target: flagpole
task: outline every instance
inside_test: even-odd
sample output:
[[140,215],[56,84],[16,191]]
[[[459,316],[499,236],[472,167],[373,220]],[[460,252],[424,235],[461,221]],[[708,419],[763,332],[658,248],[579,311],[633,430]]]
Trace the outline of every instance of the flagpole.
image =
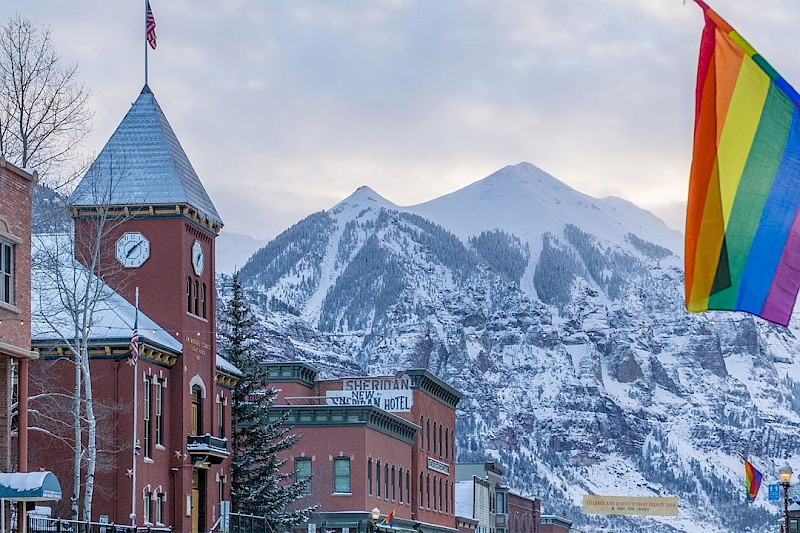
[[[136,493],[137,449],[137,432],[138,410],[138,358],[132,353],[134,374],[133,385],[133,427],[132,450],[132,487],[131,510],[130,518],[132,527],[136,525]],[[134,335],[138,336],[139,289],[137,285],[135,292],[135,312]]]
[[144,52],[145,50],[144,59],[144,77],[145,85],[149,84],[148,83],[148,52],[147,29],[147,8],[148,0],[145,0],[144,5],[144,18],[145,22],[144,27]]

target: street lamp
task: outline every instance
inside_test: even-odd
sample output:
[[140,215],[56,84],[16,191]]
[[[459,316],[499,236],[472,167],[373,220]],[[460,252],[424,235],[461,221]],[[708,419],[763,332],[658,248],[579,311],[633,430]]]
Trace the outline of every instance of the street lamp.
[[785,533],[789,533],[789,512],[788,508],[789,504],[789,493],[790,483],[793,472],[792,468],[787,464],[786,464],[780,468],[779,472],[780,480],[779,484],[784,488],[784,515]]
[[371,519],[369,523],[370,528],[369,529],[370,533],[373,533],[375,529],[376,524],[379,519],[381,514],[379,509],[377,507],[373,508],[370,515]]

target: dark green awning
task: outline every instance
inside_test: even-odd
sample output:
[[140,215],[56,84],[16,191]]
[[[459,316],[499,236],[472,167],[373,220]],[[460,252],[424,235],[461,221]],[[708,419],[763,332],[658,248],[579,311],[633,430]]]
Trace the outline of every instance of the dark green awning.
[[34,472],[30,473],[0,473],[0,499],[19,501],[45,501],[60,500],[62,495],[60,484],[55,475],[51,472]]

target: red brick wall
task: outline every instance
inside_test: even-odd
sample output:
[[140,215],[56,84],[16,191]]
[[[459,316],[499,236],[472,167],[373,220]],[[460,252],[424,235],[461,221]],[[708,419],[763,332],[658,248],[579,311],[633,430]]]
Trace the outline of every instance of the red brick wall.
[[508,493],[508,533],[540,533],[540,500],[531,498],[525,498],[514,493]]
[[[0,342],[25,351],[30,351],[30,287],[31,237],[31,200],[35,178],[6,161],[0,155],[0,238],[5,237],[14,247],[14,274],[13,305],[0,304]],[[0,347],[0,436],[0,471],[8,471],[13,465],[10,434],[11,428],[10,412],[11,390],[11,364],[10,353],[5,353]]]
[[[155,493],[159,486],[166,495],[164,510],[165,522],[177,531],[189,531],[192,519],[186,516],[186,499],[192,492],[192,463],[186,454],[187,436],[191,431],[191,381],[199,377],[205,388],[202,411],[202,433],[218,434],[217,398],[220,393],[229,399],[225,412],[226,436],[230,438],[230,392],[216,384],[215,290],[214,237],[185,218],[166,218],[132,219],[108,226],[101,254],[101,272],[105,273],[104,280],[131,303],[135,303],[135,287],[140,287],[140,309],[183,345],[183,352],[174,367],[166,368],[140,357],[137,376],[138,402],[137,440],[144,443],[144,424],[143,420],[145,375],[167,379],[164,394],[164,445],[162,450],[153,444],[152,461],[144,459],[143,452],[138,456],[136,498],[138,524],[142,523],[143,492],[148,486]],[[123,360],[97,358],[92,360],[94,391],[98,404],[116,407],[114,430],[104,455],[108,469],[97,476],[93,513],[94,520],[104,513],[117,523],[130,523],[131,500],[132,428],[133,369]],[[117,240],[124,232],[140,231],[150,241],[150,257],[140,268],[126,269],[117,263],[114,251]],[[206,481],[206,501],[205,527],[210,528],[216,519],[219,501],[217,480],[220,476],[226,480],[225,497],[229,497],[230,476],[229,461],[199,471]],[[187,276],[206,284],[206,319],[187,312],[185,288]],[[201,276],[196,276],[191,266],[190,251],[196,238],[204,247],[204,268]],[[76,222],[76,245],[89,241],[86,237],[95,231],[96,224],[87,218]],[[65,474],[59,475],[65,495],[71,493],[71,469],[68,459],[61,466]],[[69,371],[53,373],[60,381],[60,386],[67,389],[74,380]],[[49,457],[43,446],[35,452],[37,465],[45,464]],[[140,328],[140,336],[146,338],[150,332]],[[60,444],[52,442],[46,446],[55,450]],[[69,451],[59,453],[69,458]]]

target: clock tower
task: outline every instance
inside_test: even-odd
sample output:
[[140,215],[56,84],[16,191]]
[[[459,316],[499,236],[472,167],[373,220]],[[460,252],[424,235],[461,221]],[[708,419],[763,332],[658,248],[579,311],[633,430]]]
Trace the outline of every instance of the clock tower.
[[[208,531],[218,515],[219,501],[229,499],[230,390],[222,386],[217,366],[215,334],[215,240],[223,223],[152,91],[145,86],[72,195],[70,202],[75,226],[75,257],[102,278],[111,288],[133,304],[139,291],[139,309],[182,345],[182,352],[171,358],[157,357],[144,350],[134,367],[127,357],[99,359],[91,364],[116,365],[115,400],[132,405],[136,386],[138,420],[134,423],[132,409],[119,419],[119,448],[139,446],[133,484],[126,472],[131,466],[130,455],[118,454],[116,472],[103,482],[114,483],[114,498],[123,504],[99,502],[93,508],[106,510],[116,505],[116,523],[128,523],[132,500],[138,526],[166,524],[178,531]],[[149,332],[139,329],[139,337],[146,341]],[[96,498],[103,498],[102,490],[95,490]],[[157,522],[154,509],[161,513]],[[160,427],[154,427],[156,416]]]

